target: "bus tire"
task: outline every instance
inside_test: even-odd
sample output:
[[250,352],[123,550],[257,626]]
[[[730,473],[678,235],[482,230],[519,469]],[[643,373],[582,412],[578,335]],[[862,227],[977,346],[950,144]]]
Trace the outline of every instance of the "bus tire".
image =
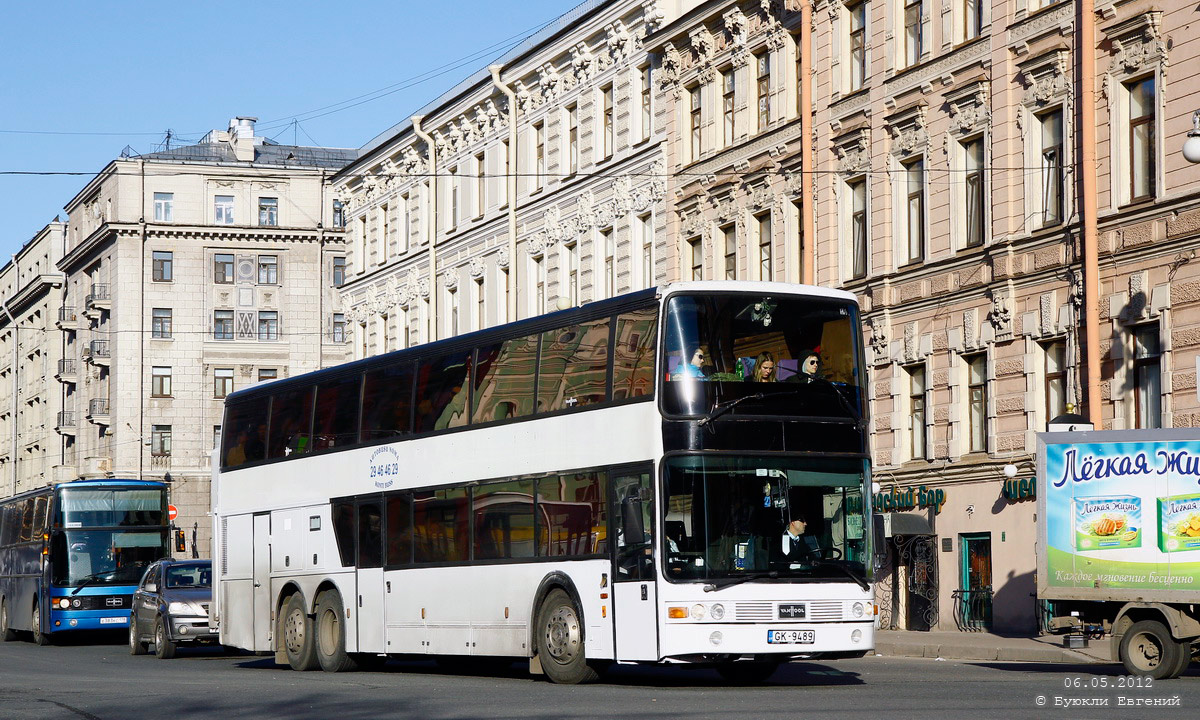
[[314,624],[307,614],[302,594],[297,592],[290,595],[284,603],[277,622],[277,643],[282,646],[290,666],[293,670],[302,671],[316,670],[319,666],[316,654]]
[[559,587],[548,593],[538,610],[536,630],[536,646],[542,669],[551,681],[560,684],[576,684],[595,681],[600,676],[588,663],[585,656],[584,629],[579,610],[568,594]]
[[339,594],[335,591],[328,590],[321,593],[317,599],[316,614],[314,623],[316,631],[316,653],[321,668],[327,672],[346,672],[358,669],[358,662],[346,651],[344,613],[343,605]]
[[129,632],[129,646],[130,654],[135,656],[147,654],[148,647],[146,643],[142,642],[137,630],[136,618],[131,614]]
[[10,642],[16,639],[16,632],[10,628],[9,616],[7,606],[7,601],[0,601],[0,640],[6,642]]
[[1123,636],[1119,647],[1121,660],[1128,672],[1133,675],[1148,676],[1154,679],[1163,679],[1171,677],[1177,670],[1182,671],[1180,656],[1183,652],[1183,646],[1172,637],[1169,631],[1163,623],[1153,620],[1142,620],[1129,627]]
[[723,679],[732,684],[739,685],[756,685],[766,682],[778,669],[780,663],[773,661],[745,661],[741,662],[728,662],[717,664],[716,669]]
[[169,633],[161,615],[156,619],[154,641],[156,658],[164,660],[175,658],[177,648],[176,644],[169,637]]
[[46,646],[50,644],[50,636],[41,631],[40,603],[35,602],[32,614],[32,635],[34,643],[40,646]]

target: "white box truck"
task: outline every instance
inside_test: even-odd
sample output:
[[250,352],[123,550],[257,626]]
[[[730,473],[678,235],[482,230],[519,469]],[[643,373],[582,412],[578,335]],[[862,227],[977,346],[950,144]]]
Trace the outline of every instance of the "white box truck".
[[1112,651],[1130,673],[1161,678],[1177,677],[1185,670],[1200,639],[1200,429],[1093,431],[1039,433],[1037,461],[1037,590],[1039,599],[1050,601],[1050,629],[1055,632],[1111,636]]

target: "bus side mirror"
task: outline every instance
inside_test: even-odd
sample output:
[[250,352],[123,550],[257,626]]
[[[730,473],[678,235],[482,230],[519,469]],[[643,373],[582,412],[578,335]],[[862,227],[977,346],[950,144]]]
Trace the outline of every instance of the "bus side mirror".
[[181,553],[185,552],[186,548],[185,539],[185,532],[181,529],[175,530],[175,551]]
[[878,566],[887,555],[885,527],[883,515],[878,513],[872,513],[873,552]]

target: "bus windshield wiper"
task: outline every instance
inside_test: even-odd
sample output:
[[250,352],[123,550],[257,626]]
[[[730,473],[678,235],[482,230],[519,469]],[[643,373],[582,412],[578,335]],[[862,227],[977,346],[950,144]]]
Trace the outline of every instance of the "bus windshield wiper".
[[[748,395],[728,401],[715,404],[710,412],[704,417],[699,420],[697,424],[702,427],[710,423],[717,418],[731,410],[738,405],[748,400],[765,398],[768,394],[760,392],[754,394]],[[788,391],[786,392],[770,393],[770,397],[779,397],[796,395],[799,391]]]
[[85,587],[93,583],[102,577],[102,576],[115,574],[116,570],[108,570],[95,573],[85,576],[71,594],[72,596],[76,595]]
[[847,413],[850,418],[854,420],[855,429],[861,432],[864,429],[862,425],[862,417],[860,411],[855,409],[842,394],[836,385],[832,382],[823,378],[817,378],[816,382],[824,385],[830,388],[842,407]]
[[753,580],[767,578],[778,578],[778,571],[769,571],[767,572],[750,573],[741,576],[719,580],[707,584],[702,588],[706,592],[710,592],[741,584]]
[[825,560],[818,560],[812,564],[822,567],[830,567],[838,569],[850,578],[865,591],[869,591],[869,585],[866,580],[853,571],[843,563]]

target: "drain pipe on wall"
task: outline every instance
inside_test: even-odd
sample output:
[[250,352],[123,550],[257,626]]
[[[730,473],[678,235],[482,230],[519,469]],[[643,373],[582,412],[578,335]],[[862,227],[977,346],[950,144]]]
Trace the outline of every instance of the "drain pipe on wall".
[[438,338],[437,308],[436,253],[438,226],[438,184],[437,149],[433,138],[422,130],[421,123],[425,116],[415,114],[411,119],[414,132],[418,138],[425,142],[428,150],[430,186],[429,250],[428,267],[430,281],[429,294],[428,343]]
[[[18,426],[17,419],[18,405],[19,371],[18,360],[19,356],[18,337],[19,330],[17,323],[8,306],[10,298],[6,298],[1,304],[13,330],[12,371],[13,378],[12,387],[11,420],[12,424],[12,450],[9,498],[16,494],[17,480],[17,462]],[[12,253],[11,258],[14,275],[14,295],[16,295],[19,288],[20,281],[16,255]]]
[[801,190],[800,271],[798,279],[795,272],[789,273],[793,282],[797,280],[805,284],[813,284],[815,277],[815,243],[814,196],[815,173],[812,139],[813,104],[812,91],[812,3],[802,1],[800,27],[801,32],[800,81],[802,101],[800,110],[801,136]]
[[506,164],[508,169],[505,180],[507,189],[508,211],[508,234],[509,268],[506,274],[507,285],[506,322],[516,321],[517,291],[516,282],[517,260],[517,181],[519,157],[518,147],[517,108],[515,92],[501,81],[500,76],[503,65],[492,65],[488,68],[491,73],[494,85],[506,96],[509,110],[509,144]]
[[1079,6],[1080,18],[1079,47],[1078,53],[1080,73],[1079,134],[1080,181],[1079,186],[1082,213],[1083,275],[1086,349],[1087,417],[1096,430],[1103,429],[1101,395],[1099,292],[1097,181],[1095,145],[1096,110],[1095,106],[1096,60],[1096,30],[1094,0],[1081,0]]

